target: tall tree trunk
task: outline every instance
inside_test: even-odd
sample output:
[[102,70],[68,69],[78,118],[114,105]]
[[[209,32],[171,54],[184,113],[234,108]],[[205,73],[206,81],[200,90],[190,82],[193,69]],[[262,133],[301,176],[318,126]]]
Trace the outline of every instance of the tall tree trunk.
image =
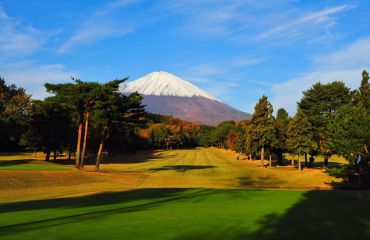
[[53,159],[55,162],[57,159],[57,150],[54,150],[54,154]]
[[99,147],[99,148],[96,161],[96,171],[99,171],[100,170],[100,166],[101,156],[103,148],[103,144],[104,140],[101,140]]
[[324,166],[327,167],[328,167],[328,164],[329,158],[330,157],[326,156],[324,158]]
[[46,152],[45,161],[50,161],[50,158],[51,150],[48,149]]
[[301,166],[300,155],[299,153],[298,155],[298,170],[302,170]]
[[277,156],[278,160],[278,164],[281,165],[283,164],[283,151],[279,150],[278,149]]
[[269,167],[273,166],[272,165],[272,159],[271,150],[269,150]]
[[71,144],[69,144],[68,147],[68,162],[71,160],[72,148]]
[[81,145],[81,141],[83,125],[82,119],[79,124],[78,133],[78,138],[77,142],[76,153],[75,166],[78,170],[80,166]]
[[294,166],[294,163],[295,159],[294,161],[295,155],[293,155],[293,158],[291,160],[291,166]]
[[264,146],[262,146],[261,150],[261,154],[260,159],[261,157],[261,164],[263,168],[264,166]]
[[86,114],[85,125],[84,139],[83,143],[83,147],[81,157],[80,167],[83,168],[84,166],[84,162],[86,150],[87,138],[88,134],[88,130],[89,116],[90,115],[89,110]]
[[308,166],[308,162],[307,153],[306,152],[304,153],[305,159],[305,166],[303,167],[307,168]]

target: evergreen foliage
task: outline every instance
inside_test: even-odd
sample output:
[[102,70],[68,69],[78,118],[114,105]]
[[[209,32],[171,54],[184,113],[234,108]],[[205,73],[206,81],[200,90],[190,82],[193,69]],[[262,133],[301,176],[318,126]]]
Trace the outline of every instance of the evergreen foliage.
[[262,162],[262,165],[264,165],[264,155],[265,147],[268,147],[270,150],[276,146],[276,130],[274,125],[273,108],[271,104],[266,96],[262,96],[262,97],[256,105],[255,110],[252,116],[251,123],[251,142],[256,145],[252,149],[260,149],[261,153],[260,154]]
[[307,117],[300,108],[297,112],[294,117],[290,122],[288,126],[287,135],[286,145],[289,150],[294,154],[298,155],[298,168],[301,169],[301,163],[299,157],[302,153],[306,153],[306,154],[317,146],[313,140],[313,136],[312,126]]

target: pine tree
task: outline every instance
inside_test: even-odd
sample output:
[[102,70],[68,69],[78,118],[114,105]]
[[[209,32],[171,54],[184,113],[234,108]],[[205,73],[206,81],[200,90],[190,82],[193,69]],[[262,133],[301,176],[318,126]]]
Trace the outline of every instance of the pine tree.
[[301,109],[299,109],[294,117],[290,122],[288,126],[287,135],[287,139],[286,144],[291,153],[297,154],[298,158],[298,169],[301,170],[301,163],[299,157],[301,153],[307,153],[316,146],[313,140],[313,135],[312,126],[308,119]]
[[[64,102],[73,108],[77,117],[78,127],[78,131],[76,151],[76,160],[75,167],[79,169],[83,167],[84,163],[86,149],[87,145],[87,141],[89,129],[89,121],[93,107],[96,103],[101,97],[102,93],[102,84],[95,82],[84,82],[79,79],[71,78],[75,83],[59,84],[54,84],[46,83],[45,86],[48,92],[53,93],[55,98],[59,101]],[[110,86],[111,84],[115,85],[115,81],[123,82],[125,80],[116,80],[111,82],[106,83],[105,86]],[[83,129],[85,125],[84,135],[82,135]],[[82,144],[82,150],[81,147],[81,142]]]
[[369,74],[368,72],[364,70],[362,73],[362,79],[360,87],[356,92],[354,97],[355,103],[361,102],[366,109],[369,109],[370,107],[370,91]]
[[275,142],[276,136],[275,126],[274,125],[273,108],[271,104],[266,96],[262,96],[258,103],[256,104],[254,112],[252,116],[251,123],[251,139],[252,143],[256,145],[256,148],[260,149],[261,161],[262,166],[264,166],[264,161],[265,149],[267,146],[270,150],[272,148]]
[[325,148],[326,134],[328,122],[336,118],[338,110],[340,107],[351,102],[352,98],[352,93],[348,87],[346,87],[344,83],[339,81],[334,81],[334,82],[323,84],[319,82],[314,84],[311,88],[303,92],[303,97],[298,104],[298,106],[308,118],[313,128],[314,140],[319,147],[318,149],[325,157],[324,162],[326,166],[328,162],[328,157],[331,153],[330,150]]
[[283,158],[283,153],[287,151],[288,150],[286,146],[287,133],[289,121],[289,117],[288,112],[283,108],[279,108],[281,109],[278,109],[275,121],[276,135],[277,142],[275,151],[278,157],[280,163],[282,162]]
[[102,91],[99,99],[96,103],[93,109],[94,113],[92,120],[93,128],[99,132],[98,137],[100,139],[96,161],[96,170],[99,171],[100,167],[102,151],[103,151],[104,147],[112,132],[119,132],[123,136],[127,128],[134,129],[145,124],[145,120],[144,118],[145,112],[144,107],[141,102],[143,98],[135,92],[127,96],[119,93],[118,90],[119,84],[123,81],[112,81],[102,86]]
[[248,156],[249,160],[251,160],[253,155],[256,153],[255,144],[253,144],[252,137],[252,127],[250,122],[249,122],[246,127],[246,131],[245,148],[246,153]]
[[[366,175],[368,176],[368,180],[370,181],[369,175],[370,149],[370,115],[361,102],[356,104],[349,104],[344,106],[339,110],[337,119],[330,122],[328,126],[328,140],[325,145],[334,152],[343,156],[350,163],[343,167],[347,169],[347,179],[353,178],[355,174]],[[357,163],[358,158],[361,155],[362,162]]]

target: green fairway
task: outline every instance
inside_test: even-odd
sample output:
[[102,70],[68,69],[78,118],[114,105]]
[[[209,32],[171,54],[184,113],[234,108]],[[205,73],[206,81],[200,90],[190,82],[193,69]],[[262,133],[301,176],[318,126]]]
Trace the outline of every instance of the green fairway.
[[[370,223],[369,212],[370,192],[342,191],[308,191],[242,190],[184,189],[142,189],[123,192],[105,193],[82,197],[9,203],[0,204],[0,239],[7,239],[158,239],[314,239],[370,239]],[[350,209],[347,204],[351,205]]]
[[[85,166],[85,171],[77,171],[67,161],[47,162],[34,158],[28,154],[3,154],[0,158],[0,233],[0,239],[161,239],[326,239],[370,239],[370,191],[319,191],[318,188],[331,189],[331,182],[340,180],[328,176],[321,168],[306,169],[302,171],[290,166],[268,168],[259,166],[259,161],[236,160],[237,155],[233,152],[212,148],[197,148],[199,149],[144,152],[133,155],[119,155],[109,163],[103,162],[100,173],[93,172],[94,165]],[[284,188],[288,190],[268,190],[272,188]],[[70,171],[49,171],[66,169]]]

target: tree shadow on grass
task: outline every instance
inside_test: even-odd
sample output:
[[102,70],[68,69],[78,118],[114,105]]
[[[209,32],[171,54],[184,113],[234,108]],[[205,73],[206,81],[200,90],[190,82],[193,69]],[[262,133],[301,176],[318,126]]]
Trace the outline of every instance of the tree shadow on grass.
[[270,214],[263,217],[258,223],[260,226],[258,231],[250,232],[236,223],[232,226],[210,232],[190,233],[176,239],[206,239],[219,240],[223,239],[258,240],[286,240],[290,239],[311,240],[326,240],[330,239],[341,240],[353,239],[360,240],[366,240],[370,239],[370,191],[326,191],[315,190],[304,193],[302,199],[282,214]]
[[[77,223],[85,220],[96,219],[100,219],[115,214],[143,211],[165,204],[172,202],[178,202],[210,195],[218,192],[217,190],[197,189],[184,189],[168,188],[166,189],[142,189],[120,192],[96,194],[82,197],[56,199],[0,204],[0,213],[14,213],[18,211],[36,210],[49,209],[54,210],[59,208],[64,209],[77,209],[73,213],[65,214],[60,212],[54,216],[43,218],[39,220],[35,219],[31,221],[0,226],[0,234],[5,235],[20,231],[28,231],[33,230],[66,224]],[[98,207],[100,206],[104,208],[83,209],[87,207]]]
[[151,171],[155,171],[153,172],[161,171],[174,170],[179,172],[183,172],[191,170],[198,170],[205,169],[214,168],[217,166],[207,165],[168,165],[170,166],[166,166],[158,168],[152,168],[148,170]]
[[265,216],[260,222],[263,227],[253,235],[253,239],[299,239],[303,240],[316,239],[370,239],[370,191],[316,191],[310,191],[305,193],[302,200],[292,207],[287,213],[282,216],[272,215]]
[[244,177],[239,177],[239,187],[246,188],[279,188],[279,184],[283,183],[282,182],[281,180],[274,178],[270,176],[258,176],[254,178],[252,178],[249,176],[242,176]]
[[[138,153],[116,154],[112,155],[114,156],[108,156],[104,154],[103,153],[101,164],[128,164],[143,163],[152,161],[156,160],[165,159],[171,158],[176,156],[176,154],[165,154],[160,152],[150,151],[142,151]],[[84,162],[84,165],[95,165],[96,163],[96,156],[92,156],[94,157],[87,157]],[[57,160],[56,163],[63,164],[74,164],[74,159],[70,161],[64,160]]]
[[1,160],[0,163],[0,169],[3,166],[8,166],[21,165],[30,163],[36,160],[30,159],[16,160],[18,159],[13,160],[9,159],[10,160]]
[[28,155],[33,153],[31,152],[1,152],[0,150],[0,156],[15,156]]
[[42,200],[36,200],[23,202],[5,203],[0,203],[0,213],[15,212],[19,211],[44,209],[67,208],[73,208],[92,207],[106,205],[127,203],[140,200],[153,200],[160,199],[160,202],[165,201],[173,201],[201,195],[205,192],[212,192],[212,190],[201,189],[196,191],[188,191],[191,189],[181,188],[158,188],[156,189],[139,189],[127,191],[102,193],[79,197],[62,198]]

